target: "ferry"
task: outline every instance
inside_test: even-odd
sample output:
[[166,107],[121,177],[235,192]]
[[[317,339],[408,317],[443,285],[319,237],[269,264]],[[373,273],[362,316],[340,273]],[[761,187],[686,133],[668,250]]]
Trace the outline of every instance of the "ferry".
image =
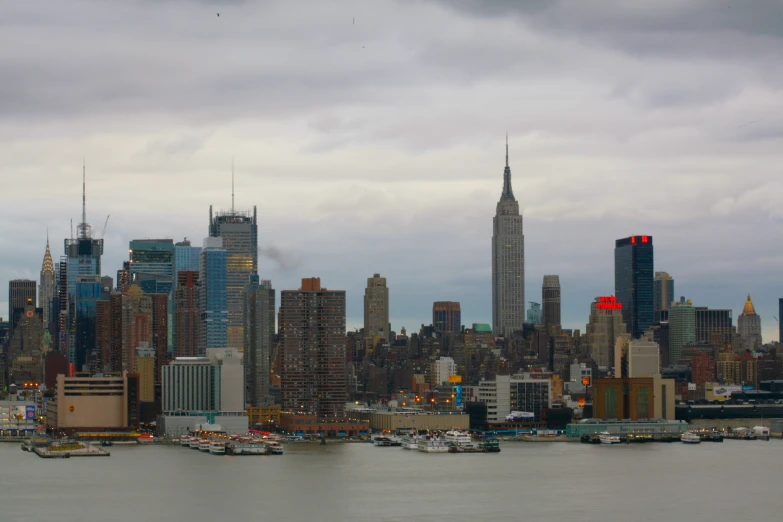
[[620,444],[621,442],[619,435],[613,434],[606,432],[598,433],[598,437],[601,444]]
[[190,438],[189,443],[189,448],[194,449],[198,450],[199,448],[200,442],[198,438],[194,436]]
[[408,450],[418,450],[418,443],[419,437],[413,434],[411,434],[401,441],[401,445],[403,449]]
[[267,441],[267,445],[270,455],[283,455],[283,447],[281,443],[277,441],[273,440],[273,441]]
[[227,447],[228,453],[235,455],[265,455],[269,453],[267,445],[259,441],[254,442],[242,442],[231,444]]
[[226,453],[226,446],[225,442],[219,441],[213,441],[209,443],[208,451],[212,454],[217,454],[221,455]]
[[429,453],[448,453],[450,445],[444,440],[430,436],[426,436],[418,441],[417,451]]
[[210,441],[207,439],[200,439],[198,445],[199,443],[198,449],[201,451],[208,452],[210,448]]
[[689,431],[681,435],[681,441],[686,444],[698,444],[702,442],[700,436],[696,433]]
[[489,438],[484,441],[481,445],[484,451],[489,453],[500,452],[500,444],[498,439],[493,438]]
[[458,430],[450,430],[445,433],[444,438],[446,442],[455,444],[461,446],[465,445],[469,445],[473,443],[471,435],[467,432],[462,431]]

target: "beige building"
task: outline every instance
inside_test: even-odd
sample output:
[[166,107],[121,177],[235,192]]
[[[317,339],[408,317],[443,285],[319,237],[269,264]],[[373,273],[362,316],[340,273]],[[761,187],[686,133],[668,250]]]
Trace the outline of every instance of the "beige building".
[[374,347],[376,339],[380,338],[385,341],[389,340],[390,333],[389,316],[389,296],[386,279],[377,273],[372,277],[367,279],[367,286],[365,290],[364,301],[364,335],[368,343],[368,347]]
[[596,298],[591,305],[591,309],[589,322],[586,326],[586,338],[589,352],[600,368],[609,369],[615,361],[615,343],[619,336],[627,333],[627,329],[622,316],[622,309],[615,307],[604,308],[600,306],[600,298]]
[[139,379],[139,400],[142,402],[153,402],[155,398],[155,352],[145,341],[142,345],[136,348],[136,357],[135,366]]
[[656,375],[660,373],[660,366],[659,347],[658,343],[648,340],[637,340],[629,342],[628,357],[628,376],[632,378],[639,377],[646,377]]
[[57,376],[55,398],[47,403],[46,419],[47,427],[54,430],[77,431],[96,431],[128,429],[138,426],[138,403],[128,399],[137,395],[138,379],[125,373],[120,377],[67,377],[61,374]]

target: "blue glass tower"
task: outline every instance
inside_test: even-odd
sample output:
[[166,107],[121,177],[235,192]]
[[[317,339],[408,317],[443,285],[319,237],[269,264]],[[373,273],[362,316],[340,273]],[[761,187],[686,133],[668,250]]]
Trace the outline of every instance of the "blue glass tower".
[[173,247],[173,268],[172,287],[168,302],[169,312],[169,318],[168,351],[171,355],[175,350],[174,348],[177,344],[175,323],[174,319],[176,316],[176,290],[179,273],[185,271],[199,272],[199,261],[202,248],[191,246],[191,242],[186,237],[183,241],[175,243]]
[[634,339],[641,337],[646,329],[652,325],[654,317],[654,269],[653,236],[633,236],[616,240],[615,257],[615,294],[618,302],[622,304],[622,311],[623,319]]
[[77,371],[90,371],[85,366],[89,358],[96,351],[96,328],[97,302],[101,299],[101,276],[77,276],[74,304],[75,318],[75,345],[73,360]]
[[227,253],[220,238],[211,237],[204,240],[204,247],[201,253],[199,270],[200,292],[200,338],[199,349],[201,355],[205,354],[207,348],[227,348],[228,305],[227,292]]

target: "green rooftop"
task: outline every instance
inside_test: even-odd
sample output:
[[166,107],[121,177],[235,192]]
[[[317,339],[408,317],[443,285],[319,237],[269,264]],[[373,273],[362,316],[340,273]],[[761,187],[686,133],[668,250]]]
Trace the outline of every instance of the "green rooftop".
[[480,333],[490,333],[492,332],[492,328],[489,324],[479,323],[473,323],[473,328],[474,332]]

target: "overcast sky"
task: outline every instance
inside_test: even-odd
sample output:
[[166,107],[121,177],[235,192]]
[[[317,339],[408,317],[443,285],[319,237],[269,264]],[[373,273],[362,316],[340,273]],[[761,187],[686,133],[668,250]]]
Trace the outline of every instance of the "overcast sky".
[[60,257],[71,219],[80,222],[82,157],[87,159],[88,220],[99,235],[109,213],[103,272],[113,277],[127,256],[128,240],[147,237],[190,238],[199,243],[207,233],[209,204],[228,209],[231,203],[230,164],[235,157],[237,208],[259,207],[260,274],[279,290],[298,288],[301,277],[320,276],[325,287],[347,289],[349,326],[360,326],[365,279],[378,271],[389,280],[393,330],[429,324],[434,300],[460,300],[465,324],[491,321],[491,223],[502,186],[505,135],[508,131],[514,191],[525,219],[527,301],[540,301],[543,274],[561,275],[564,326],[584,329],[592,298],[613,293],[613,240],[633,234],[654,235],[656,268],[675,277],[676,292],[703,306],[733,308],[735,321],[749,291],[762,318],[764,341],[777,340],[777,299],[783,296],[783,96],[783,1],[733,2],[714,0],[635,2],[608,0],[595,2],[517,1],[319,2],[213,2],[189,0],[104,2],[100,1],[0,2],[0,162],[3,202],[0,206],[0,315],[7,316],[7,281],[16,278],[38,278],[48,226],[55,258]]

